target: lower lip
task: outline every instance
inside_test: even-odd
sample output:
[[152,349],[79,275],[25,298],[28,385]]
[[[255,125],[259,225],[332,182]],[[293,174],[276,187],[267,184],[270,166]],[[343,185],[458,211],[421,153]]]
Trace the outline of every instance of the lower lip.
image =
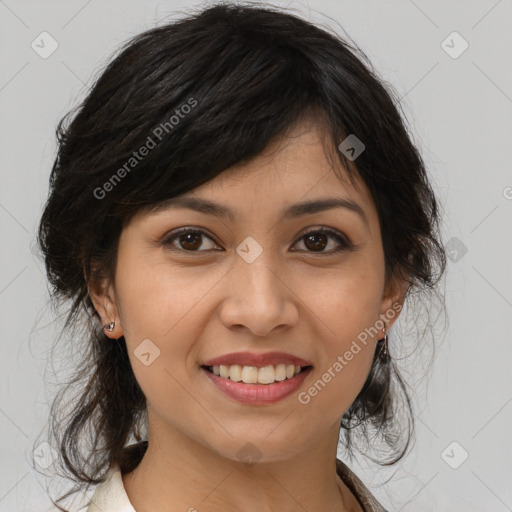
[[246,384],[223,378],[212,373],[204,368],[200,368],[216,386],[221,391],[232,398],[244,404],[259,405],[274,403],[286,397],[298,389],[301,384],[311,371],[312,367],[308,368],[292,378],[270,384]]

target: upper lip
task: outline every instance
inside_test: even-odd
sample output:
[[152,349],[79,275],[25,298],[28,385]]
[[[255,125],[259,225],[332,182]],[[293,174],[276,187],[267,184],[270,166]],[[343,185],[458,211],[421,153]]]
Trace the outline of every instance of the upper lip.
[[311,366],[311,363],[301,358],[285,352],[269,352],[259,354],[247,351],[242,352],[230,353],[207,361],[202,365],[207,366],[233,365],[262,367],[271,365],[286,364],[288,365]]

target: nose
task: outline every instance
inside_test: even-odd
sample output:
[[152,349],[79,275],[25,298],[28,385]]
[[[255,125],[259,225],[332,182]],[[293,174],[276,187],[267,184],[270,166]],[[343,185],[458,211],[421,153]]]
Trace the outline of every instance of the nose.
[[264,251],[257,259],[249,263],[242,258],[236,258],[234,266],[227,275],[226,292],[221,308],[220,317],[226,328],[240,330],[247,329],[256,336],[267,336],[274,330],[290,328],[296,324],[299,318],[298,297],[294,294],[292,284],[286,272],[278,268],[274,260],[270,259],[270,251]]

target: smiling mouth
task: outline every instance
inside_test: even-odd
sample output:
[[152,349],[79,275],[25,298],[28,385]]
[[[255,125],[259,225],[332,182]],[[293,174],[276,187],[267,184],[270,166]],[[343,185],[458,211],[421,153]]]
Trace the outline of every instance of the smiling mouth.
[[263,367],[234,365],[221,365],[209,366],[201,365],[202,368],[211,373],[222,378],[236,382],[248,384],[260,384],[267,385],[286,380],[292,379],[303,372],[311,368],[312,365],[303,366],[295,365],[279,364],[277,365],[268,365]]

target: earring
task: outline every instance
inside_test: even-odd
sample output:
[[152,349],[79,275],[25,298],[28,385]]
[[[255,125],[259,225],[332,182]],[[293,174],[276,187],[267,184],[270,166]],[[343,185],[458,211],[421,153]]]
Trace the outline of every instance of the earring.
[[115,322],[111,322],[103,326],[104,329],[110,332],[112,332],[113,331],[115,326]]
[[383,329],[384,334],[384,338],[383,338],[379,340],[380,350],[379,355],[381,359],[385,362],[389,361],[388,344],[388,335],[385,328],[385,323]]

